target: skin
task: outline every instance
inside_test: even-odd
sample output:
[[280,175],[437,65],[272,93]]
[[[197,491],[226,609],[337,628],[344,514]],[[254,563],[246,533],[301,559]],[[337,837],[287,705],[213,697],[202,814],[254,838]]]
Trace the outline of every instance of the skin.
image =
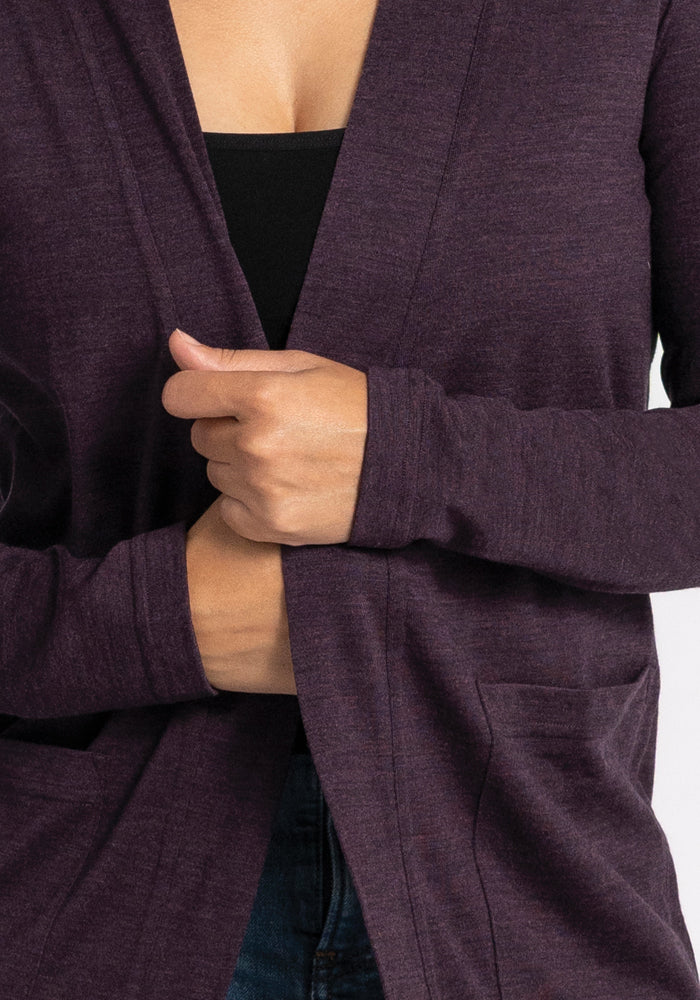
[[163,407],[174,416],[194,420],[191,433],[194,448],[208,460],[207,477],[222,495],[187,532],[186,554],[192,618],[204,668],[211,685],[222,690],[296,694],[284,595],[280,543],[292,545],[341,543],[348,540],[356,506],[367,432],[367,380],[364,372],[307,351],[213,350],[174,330],[169,349],[181,370],[166,382],[162,395]]
[[211,685],[220,690],[296,695],[296,690],[291,653],[279,545],[246,540],[227,526],[220,515],[220,501],[216,501],[187,533],[186,556],[192,620],[205,672]]
[[[214,351],[196,348],[176,332],[169,345],[182,371],[167,382],[163,395],[165,409],[184,419],[193,419],[193,446],[209,459],[208,476],[222,495],[187,532],[186,554],[192,621],[209,683],[220,690],[296,694],[284,594],[280,544],[330,544],[347,540],[355,507],[366,431],[366,378],[363,373],[314,354],[296,351]],[[333,129],[347,126],[376,10],[376,0],[204,0],[171,0],[170,6],[202,131],[269,132]]]
[[347,123],[361,71],[378,0],[226,0],[171,0],[170,4],[201,125],[203,131],[260,132],[301,131],[344,127]]
[[189,341],[180,330],[170,337],[170,351],[182,370],[167,381],[162,392],[162,404],[171,415],[195,421],[190,432],[194,449],[208,459],[208,480],[225,496],[220,507],[221,518],[234,530],[250,540],[295,545],[343,543],[349,538],[357,497],[367,429],[367,380],[364,372],[307,351],[219,350]]

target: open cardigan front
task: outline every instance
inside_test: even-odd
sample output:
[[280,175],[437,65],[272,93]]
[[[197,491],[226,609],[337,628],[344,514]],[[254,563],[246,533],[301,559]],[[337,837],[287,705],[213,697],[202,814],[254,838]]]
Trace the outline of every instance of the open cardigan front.
[[[168,416],[159,398],[174,367],[166,340],[176,325],[213,346],[268,349],[252,298],[228,237],[167,0],[7,0],[0,7],[0,573],[3,583],[0,629],[0,1000],[224,1000],[249,915],[299,713],[360,899],[388,1000],[699,1000],[700,988],[666,840],[651,809],[659,677],[649,593],[700,586],[700,7],[695,0],[380,0],[357,91],[286,347],[321,354],[368,374],[368,434],[352,536],[344,545],[281,547],[290,637],[299,698],[217,693],[206,680],[191,626],[184,555],[185,531],[215,498],[184,422]],[[648,410],[648,379],[658,332],[671,408]]]

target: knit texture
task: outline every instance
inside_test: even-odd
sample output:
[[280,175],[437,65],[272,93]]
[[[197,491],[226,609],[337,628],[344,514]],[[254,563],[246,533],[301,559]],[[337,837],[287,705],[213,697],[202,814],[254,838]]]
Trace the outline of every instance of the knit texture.
[[[230,243],[166,0],[5,1],[0,8],[0,539],[0,790],[0,1000],[223,1000],[247,922],[300,715],[361,904],[388,1000],[700,1000],[700,987],[667,843],[651,808],[659,679],[649,592],[700,586],[700,8],[694,0],[532,0],[382,0],[286,346],[332,358],[368,372],[368,435],[351,538],[339,545],[281,547],[298,698],[215,693],[204,673],[190,622],[184,534],[216,496],[190,443],[189,424],[165,413],[159,394],[175,369],[166,340],[176,325],[212,346],[268,349],[249,289]],[[670,410],[648,410],[648,380],[658,333]]]

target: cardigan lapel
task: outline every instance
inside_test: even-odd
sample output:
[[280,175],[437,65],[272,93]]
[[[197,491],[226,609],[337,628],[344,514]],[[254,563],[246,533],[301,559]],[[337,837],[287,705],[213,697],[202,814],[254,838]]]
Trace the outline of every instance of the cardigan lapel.
[[436,3],[432,0],[379,0],[365,61],[288,338],[287,348],[307,350],[338,359],[352,357],[361,362],[381,364],[393,356],[401,333],[445,167],[458,108],[465,89],[483,0],[460,0],[456,3]]
[[[379,0],[359,82],[286,345],[341,360],[380,364],[387,361],[397,348],[448,155],[459,103],[470,98],[469,71],[485,0],[458,0],[446,5],[426,0]],[[92,19],[92,37],[83,32],[82,45],[97,52],[92,80],[123,166],[139,189],[132,198],[135,227],[142,235],[142,253],[150,254],[152,278],[158,286],[162,328],[167,332],[177,323],[212,345],[268,349],[266,340],[247,281],[229,239],[168,0],[112,0],[73,16],[80,33],[80,18]],[[189,258],[189,275],[184,271],[182,239],[187,238],[197,254],[196,264]],[[208,307],[193,308],[193,296],[208,297]]]

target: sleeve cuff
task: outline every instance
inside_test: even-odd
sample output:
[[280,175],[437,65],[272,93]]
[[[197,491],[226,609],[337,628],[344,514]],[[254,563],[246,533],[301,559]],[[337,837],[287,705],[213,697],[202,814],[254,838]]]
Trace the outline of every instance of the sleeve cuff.
[[218,695],[219,691],[211,686],[205,674],[191,619],[185,552],[186,531],[184,521],[164,528],[139,535],[133,540],[132,555],[133,592],[136,605],[134,610],[142,645],[143,657],[155,697],[165,703],[198,699]]
[[367,433],[357,501],[351,532],[346,544],[354,547],[400,548],[414,540],[413,519],[418,486],[419,460],[426,402],[426,377],[419,368],[371,366],[367,370],[368,410]]

